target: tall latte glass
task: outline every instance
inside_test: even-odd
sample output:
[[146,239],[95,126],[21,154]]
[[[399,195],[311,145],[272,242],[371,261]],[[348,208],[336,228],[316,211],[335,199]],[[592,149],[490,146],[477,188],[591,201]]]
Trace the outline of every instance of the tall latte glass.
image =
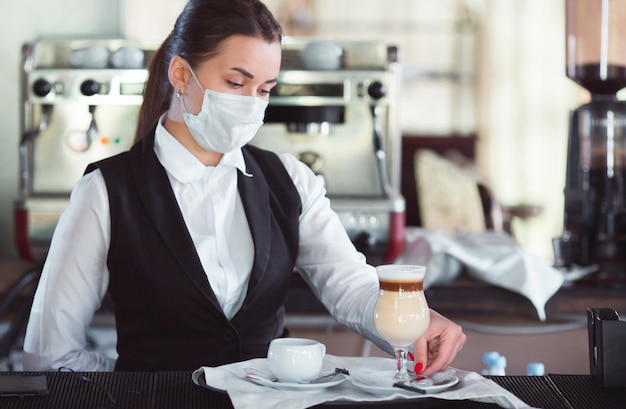
[[430,322],[429,310],[423,290],[423,282],[426,270],[425,266],[405,265],[381,265],[376,268],[379,280],[379,292],[374,314],[374,321],[375,327],[381,337],[386,340],[393,346],[397,360],[397,370],[393,380],[403,382],[410,379],[406,365],[408,348],[421,336],[426,332]]

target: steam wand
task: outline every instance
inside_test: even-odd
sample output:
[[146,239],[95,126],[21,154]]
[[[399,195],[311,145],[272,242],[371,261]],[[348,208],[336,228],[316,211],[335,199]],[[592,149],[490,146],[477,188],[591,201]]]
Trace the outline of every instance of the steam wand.
[[21,161],[20,162],[21,183],[21,187],[25,192],[29,189],[31,181],[30,179],[31,171],[31,152],[28,148],[28,145],[32,143],[39,135],[47,129],[53,106],[49,104],[40,105],[42,110],[40,119],[36,128],[26,132],[22,135],[19,148]]
[[372,104],[371,109],[373,124],[373,139],[375,154],[377,159],[377,163],[381,186],[386,197],[392,197],[392,190],[387,171],[386,158],[386,154],[383,146],[382,133],[382,127],[380,118],[381,108],[378,104]]
[[86,137],[87,147],[89,147],[90,146],[92,142],[98,138],[98,129],[97,124],[95,119],[95,115],[96,105],[89,105],[89,112],[91,115],[91,121],[89,127],[86,132]]

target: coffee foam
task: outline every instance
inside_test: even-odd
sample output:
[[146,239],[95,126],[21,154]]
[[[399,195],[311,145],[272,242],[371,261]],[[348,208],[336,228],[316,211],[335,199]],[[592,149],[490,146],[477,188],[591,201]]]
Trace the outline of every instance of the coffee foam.
[[379,279],[387,281],[419,281],[424,279],[426,268],[427,267],[419,266],[388,265],[390,266],[380,266],[376,268]]

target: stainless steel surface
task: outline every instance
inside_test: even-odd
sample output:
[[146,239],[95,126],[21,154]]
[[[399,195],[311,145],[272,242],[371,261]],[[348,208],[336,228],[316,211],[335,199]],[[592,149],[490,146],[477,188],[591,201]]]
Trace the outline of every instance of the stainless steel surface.
[[[402,246],[396,239],[403,234],[391,229],[403,228],[404,200],[400,194],[401,132],[398,114],[400,75],[400,66],[397,60],[397,49],[381,41],[336,41],[343,50],[340,69],[305,69],[299,53],[313,40],[302,38],[287,38],[283,48],[283,64],[276,87],[270,100],[265,123],[251,144],[274,151],[291,153],[309,165],[324,181],[330,201],[357,247],[374,262],[382,261],[392,255],[386,253],[392,247]],[[402,223],[392,223],[393,215],[402,215]]]
[[32,145],[33,166],[29,173],[32,177],[27,188],[28,193],[36,196],[44,194],[68,194],[85,169],[87,164],[123,151],[129,148],[132,144],[138,110],[139,106],[99,105],[96,116],[99,131],[97,137],[88,145],[88,131],[91,119],[88,109],[84,104],[69,101],[55,106],[48,129],[38,136]]
[[[358,248],[375,261],[382,261],[389,254],[398,251],[404,226],[404,200],[400,194],[400,157],[401,135],[398,113],[400,71],[395,47],[379,41],[336,41],[343,50],[339,70],[305,70],[299,52],[312,40],[304,38],[286,37],[283,42],[283,63],[275,93],[270,99],[266,122],[252,143],[270,150],[292,153],[310,166],[324,180],[331,203]],[[23,257],[36,258],[44,257],[55,226],[73,187],[90,163],[126,150],[131,146],[147,74],[146,66],[160,44],[119,39],[99,40],[76,39],[72,40],[43,40],[26,44],[23,49],[23,124],[20,154],[21,195],[16,203],[16,232],[23,242],[17,244]],[[104,56],[122,55],[117,51],[131,47],[133,59],[126,69],[111,58],[108,63]],[[143,52],[143,68],[136,68],[138,50]]]
[[[39,41],[24,46],[23,94],[24,114],[22,146],[22,189],[25,196],[48,194],[68,194],[89,163],[124,151],[132,145],[137,115],[142,99],[143,88],[147,75],[147,69],[129,69],[109,68],[93,69],[71,68],[69,59],[73,52],[86,47],[88,43],[83,41]],[[106,44],[112,52],[126,44],[120,40],[101,41],[97,44]]]
[[[319,127],[328,129],[328,132],[318,132],[309,126],[302,132],[290,130],[289,123],[265,123],[259,131],[252,144],[271,150],[291,153],[295,155],[305,152],[315,152],[322,158],[324,165],[320,171],[325,177],[329,196],[382,196],[384,193],[381,187],[374,141],[374,122],[370,105],[375,105],[379,110],[380,126],[383,131],[382,140],[382,147],[386,154],[391,186],[394,191],[399,191],[399,161],[400,137],[399,121],[397,117],[397,73],[386,71],[283,71],[279,76],[279,83],[299,85],[322,84],[335,84],[343,88],[341,96],[323,96],[313,95],[291,96],[271,96],[269,111],[274,106],[289,106],[305,109],[309,107],[339,107],[344,109],[344,123],[328,123]],[[388,94],[378,101],[374,101],[363,91],[376,80],[386,85]],[[298,123],[299,119],[294,116],[293,123]]]
[[345,228],[349,236],[354,240],[363,232],[367,232],[370,240],[385,247],[380,251],[387,250],[390,232],[392,228],[392,221],[390,217],[390,213],[404,213],[405,209],[405,205],[404,198],[400,195],[396,195],[392,198],[351,198],[331,197],[331,205],[337,213]]
[[23,45],[22,64],[22,135],[20,145],[20,196],[15,204],[16,220],[16,235],[19,239],[18,248],[22,257],[39,259],[45,257],[51,236],[60,214],[67,204],[71,190],[83,173],[89,163],[111,156],[126,150],[132,145],[137,118],[147,74],[146,66],[159,44],[118,39],[44,39]]

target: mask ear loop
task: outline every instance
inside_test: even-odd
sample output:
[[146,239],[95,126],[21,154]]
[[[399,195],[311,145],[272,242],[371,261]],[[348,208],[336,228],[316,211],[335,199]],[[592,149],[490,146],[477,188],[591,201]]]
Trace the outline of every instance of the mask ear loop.
[[186,62],[186,64],[195,81],[200,88],[201,89],[204,91],[205,89],[200,83],[198,79],[188,62]]
[[[184,102],[184,93],[178,89],[177,88],[176,93],[177,98],[181,101],[181,105],[184,113],[189,113]],[[186,65],[195,81],[200,88],[204,91],[204,89],[196,76],[189,63],[185,61]]]

